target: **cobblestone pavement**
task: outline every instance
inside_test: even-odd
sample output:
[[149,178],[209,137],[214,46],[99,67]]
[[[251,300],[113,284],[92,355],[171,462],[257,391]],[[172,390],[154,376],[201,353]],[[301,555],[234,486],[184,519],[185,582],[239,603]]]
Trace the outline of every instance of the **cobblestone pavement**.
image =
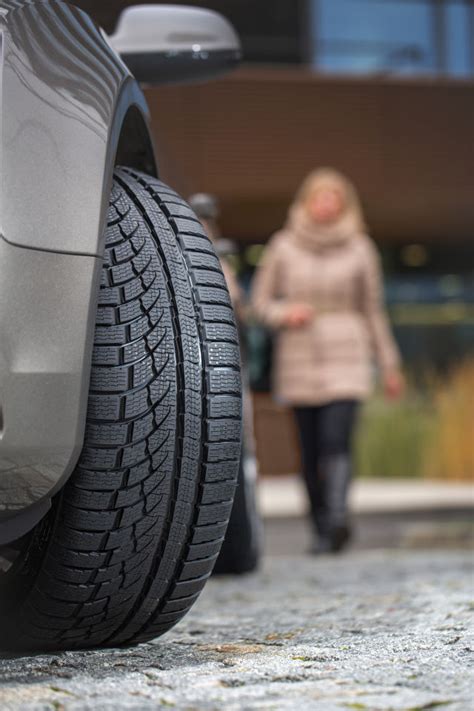
[[474,708],[473,665],[474,640],[472,618],[474,611],[473,567],[470,551],[358,551],[334,559],[268,557],[260,573],[238,579],[213,579],[198,603],[178,627],[161,640],[129,650],[114,650],[0,659],[0,708],[4,711],[23,709],[150,709],[175,707],[182,710],[285,709],[331,711],[340,709],[398,711],[445,708],[451,711],[469,711]]

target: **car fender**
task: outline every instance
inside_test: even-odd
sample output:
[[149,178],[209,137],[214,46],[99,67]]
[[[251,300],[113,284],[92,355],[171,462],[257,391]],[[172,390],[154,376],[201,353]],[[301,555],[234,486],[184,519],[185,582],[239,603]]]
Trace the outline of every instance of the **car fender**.
[[2,540],[2,523],[25,511],[31,527],[33,507],[43,514],[48,501],[74,468],[82,447],[88,393],[95,314],[105,236],[105,223],[114,165],[125,133],[130,132],[126,153],[130,165],[157,174],[147,125],[148,113],[146,103],[138,84],[110,46],[104,33],[80,10],[60,0],[3,0],[0,12],[1,59],[0,80],[0,544]]

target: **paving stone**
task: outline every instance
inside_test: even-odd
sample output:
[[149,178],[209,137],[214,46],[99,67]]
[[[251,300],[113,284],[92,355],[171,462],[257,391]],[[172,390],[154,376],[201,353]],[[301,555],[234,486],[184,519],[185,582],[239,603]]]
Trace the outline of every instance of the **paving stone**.
[[452,711],[471,711],[474,697],[473,665],[474,657],[474,583],[471,551],[385,551],[356,551],[336,558],[268,557],[260,573],[240,578],[220,578],[212,580],[191,612],[170,634],[152,643],[133,648],[22,657],[0,656],[0,707],[2,711],[93,710],[174,708],[192,711],[293,709],[327,711],[415,711],[442,708]]

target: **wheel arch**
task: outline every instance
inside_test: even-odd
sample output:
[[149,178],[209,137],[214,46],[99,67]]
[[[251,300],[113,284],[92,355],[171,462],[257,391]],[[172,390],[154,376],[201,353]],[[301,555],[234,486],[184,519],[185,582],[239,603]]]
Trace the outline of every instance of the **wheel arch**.
[[145,118],[141,109],[135,104],[131,104],[126,111],[121,124],[119,137],[114,159],[114,167],[118,165],[124,165],[157,177],[157,170],[154,152],[148,122]]

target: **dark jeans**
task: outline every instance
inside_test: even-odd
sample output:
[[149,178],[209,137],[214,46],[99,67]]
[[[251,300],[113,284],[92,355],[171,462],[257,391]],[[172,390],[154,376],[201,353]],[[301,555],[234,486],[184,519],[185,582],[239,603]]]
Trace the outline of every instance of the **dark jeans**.
[[347,493],[350,478],[352,439],[358,411],[358,400],[339,400],[320,406],[296,407],[294,410],[300,437],[303,473],[310,503],[313,522],[320,535],[327,535],[335,522],[331,520],[335,511],[345,512]]

